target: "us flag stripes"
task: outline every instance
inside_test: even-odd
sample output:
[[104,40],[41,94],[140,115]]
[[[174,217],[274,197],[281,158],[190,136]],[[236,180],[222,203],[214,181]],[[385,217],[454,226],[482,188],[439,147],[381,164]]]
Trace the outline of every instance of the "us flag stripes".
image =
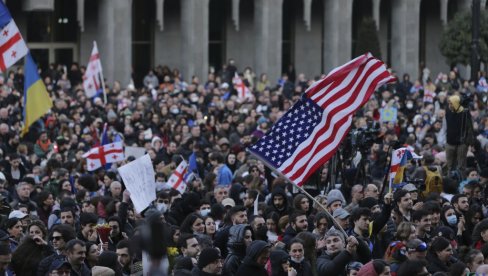
[[376,89],[386,83],[396,80],[388,71],[385,64],[368,53],[357,58],[344,65],[333,70],[323,79],[316,82],[306,91],[302,97],[272,128],[268,133],[249,149],[250,152],[284,175],[298,186],[302,186],[308,178],[312,174],[332,157],[349,130],[355,111],[365,104]]

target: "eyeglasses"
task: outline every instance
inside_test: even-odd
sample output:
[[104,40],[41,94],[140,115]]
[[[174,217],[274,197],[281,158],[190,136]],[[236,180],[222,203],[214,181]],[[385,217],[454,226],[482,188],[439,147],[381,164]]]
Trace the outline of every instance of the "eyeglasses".
[[51,240],[55,240],[58,241],[63,239],[63,237],[61,236],[53,236],[52,235]]

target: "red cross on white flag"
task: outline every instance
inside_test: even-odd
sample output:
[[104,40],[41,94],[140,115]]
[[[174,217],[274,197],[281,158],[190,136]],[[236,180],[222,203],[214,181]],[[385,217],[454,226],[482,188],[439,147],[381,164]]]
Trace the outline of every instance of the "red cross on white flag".
[[83,86],[87,97],[91,98],[97,95],[98,91],[102,89],[101,78],[103,78],[102,73],[102,68],[99,54],[98,49],[95,42],[86,71],[83,77]]
[[168,185],[177,190],[182,194],[186,191],[187,184],[185,183],[184,178],[185,173],[186,175],[188,165],[186,161],[184,159],[178,166],[168,180]]
[[233,79],[233,83],[238,95],[238,99],[240,102],[244,102],[244,101],[249,98],[250,100],[253,96],[250,90],[245,84],[238,74],[236,73]]
[[123,148],[123,142],[113,142],[115,143],[108,144],[90,149],[90,150],[82,156],[87,159],[87,170],[91,171],[95,170],[103,166],[108,163],[113,163],[121,161],[125,159]]
[[28,49],[14,21],[12,19],[0,32],[0,71],[6,72],[8,68],[15,64],[19,60],[25,56],[28,52]]

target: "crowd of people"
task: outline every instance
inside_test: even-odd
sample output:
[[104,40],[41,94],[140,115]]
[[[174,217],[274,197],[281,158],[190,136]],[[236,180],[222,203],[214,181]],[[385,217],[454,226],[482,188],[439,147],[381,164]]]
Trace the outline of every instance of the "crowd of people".
[[[365,144],[350,143],[358,137],[348,137],[334,159],[317,170],[303,186],[314,198],[310,198],[247,152],[246,148],[265,135],[318,77],[308,78],[290,66],[278,81],[268,79],[265,73],[258,76],[248,67],[239,69],[232,59],[218,71],[209,73],[206,80],[184,76],[176,69],[161,66],[149,71],[140,87],[129,86],[124,88],[117,82],[106,86],[107,102],[102,97],[86,98],[81,86],[84,69],[75,64],[69,68],[52,65],[40,73],[54,103],[52,110],[31,127],[27,135],[21,137],[23,101],[23,72],[21,67],[0,79],[0,275],[139,275],[149,275],[253,275],[257,276],[350,275],[372,276],[383,275],[468,275],[488,273],[488,116],[486,110],[488,88],[484,72],[474,81],[463,80],[455,68],[449,73],[431,77],[428,68],[413,83],[407,73],[395,83],[382,86],[355,115],[351,133],[363,132],[370,136]],[[136,212],[117,168],[134,160],[135,156],[127,156],[125,161],[90,171],[82,154],[101,144],[104,128],[110,142],[121,136],[125,146],[144,148],[152,160],[156,177],[156,200],[142,213]],[[423,159],[408,161],[402,183],[391,187],[387,179],[392,151],[399,146],[416,153]],[[170,186],[167,181],[182,160],[187,160],[196,155],[196,168],[183,193]],[[243,88],[241,82],[253,93],[243,98],[236,91]],[[395,110],[395,116],[384,117],[384,110]],[[379,129],[368,130],[375,123]]]

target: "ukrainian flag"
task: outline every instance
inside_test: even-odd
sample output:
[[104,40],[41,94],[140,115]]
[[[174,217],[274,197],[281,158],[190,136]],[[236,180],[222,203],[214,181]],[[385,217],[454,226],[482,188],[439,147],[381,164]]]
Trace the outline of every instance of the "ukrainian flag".
[[24,111],[23,109],[24,125],[22,131],[22,136],[28,132],[31,125],[40,118],[52,108],[52,101],[48,93],[44,84],[38,74],[37,67],[29,52],[25,58],[25,68],[24,72],[25,76],[24,87]]

